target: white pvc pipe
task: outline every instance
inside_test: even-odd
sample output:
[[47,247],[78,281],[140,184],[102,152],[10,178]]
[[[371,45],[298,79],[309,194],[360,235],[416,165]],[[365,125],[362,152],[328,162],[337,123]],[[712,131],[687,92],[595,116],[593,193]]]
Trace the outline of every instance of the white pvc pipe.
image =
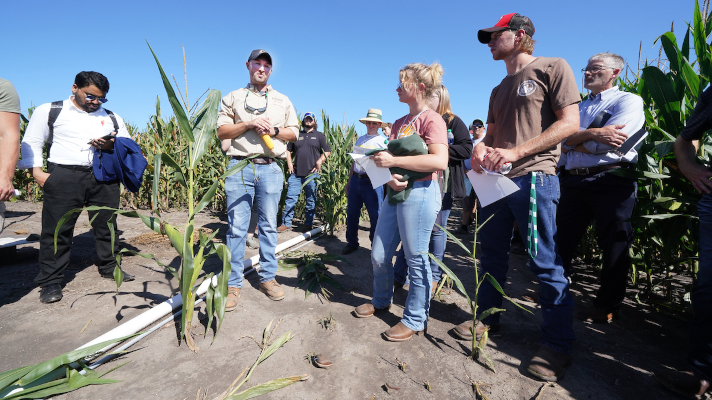
[[[102,335],[87,343],[77,349],[83,348],[106,341],[125,336],[131,335],[145,328],[176,309],[182,307],[182,296],[178,294],[173,297]],[[275,254],[283,251],[323,231],[328,226],[317,227],[317,228],[277,245],[275,249]],[[245,260],[243,266],[247,269],[259,264],[259,255],[257,255]],[[197,290],[196,297],[200,297],[207,292],[210,281],[204,280]],[[103,353],[117,345],[115,342],[96,353]]]

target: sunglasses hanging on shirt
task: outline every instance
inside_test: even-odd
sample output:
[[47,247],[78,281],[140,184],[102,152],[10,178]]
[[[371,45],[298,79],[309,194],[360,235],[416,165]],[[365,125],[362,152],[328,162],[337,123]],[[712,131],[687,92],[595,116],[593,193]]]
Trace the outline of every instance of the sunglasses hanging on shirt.
[[268,100],[268,96],[266,92],[265,94],[265,99],[266,103],[264,107],[260,108],[256,108],[252,107],[247,104],[247,99],[249,95],[250,91],[248,90],[247,90],[245,99],[244,106],[245,111],[251,114],[256,115],[260,115],[266,112],[267,107],[269,103]]

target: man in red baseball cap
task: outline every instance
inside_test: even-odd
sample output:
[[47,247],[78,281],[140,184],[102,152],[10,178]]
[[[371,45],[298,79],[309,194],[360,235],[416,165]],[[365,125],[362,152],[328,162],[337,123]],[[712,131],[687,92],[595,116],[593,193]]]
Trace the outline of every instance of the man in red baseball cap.
[[[559,198],[559,182],[555,170],[560,151],[559,143],[578,131],[579,125],[578,105],[580,97],[573,71],[564,59],[532,56],[534,49],[534,27],[530,19],[515,13],[502,16],[495,26],[478,31],[479,41],[487,44],[494,60],[505,61],[507,75],[491,93],[487,120],[488,134],[473,150],[471,161],[473,172],[482,173],[483,169],[498,172],[505,163],[513,165],[507,176],[521,189],[485,207],[478,214],[481,225],[481,269],[497,280],[501,287],[505,286],[514,222],[521,228],[521,235],[531,257],[530,268],[539,280],[541,288],[540,302],[544,321],[541,327],[540,347],[527,367],[527,372],[535,378],[547,381],[556,381],[563,378],[565,369],[571,362],[572,343],[575,339],[573,328],[573,300],[569,291],[569,283],[564,274],[563,264],[555,243],[557,206]],[[489,315],[474,325],[472,319],[454,328],[454,334],[466,340],[481,336],[487,329],[491,333],[500,330],[499,313],[490,314],[485,310],[502,308],[502,295],[490,282],[484,282],[478,292],[478,309]]]

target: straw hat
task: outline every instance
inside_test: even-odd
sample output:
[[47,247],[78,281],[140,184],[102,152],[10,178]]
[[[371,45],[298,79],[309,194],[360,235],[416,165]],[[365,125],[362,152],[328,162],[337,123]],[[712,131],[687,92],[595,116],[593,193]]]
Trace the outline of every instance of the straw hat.
[[366,117],[359,120],[361,122],[365,124],[367,122],[376,122],[383,123],[382,118],[382,111],[378,109],[369,109]]

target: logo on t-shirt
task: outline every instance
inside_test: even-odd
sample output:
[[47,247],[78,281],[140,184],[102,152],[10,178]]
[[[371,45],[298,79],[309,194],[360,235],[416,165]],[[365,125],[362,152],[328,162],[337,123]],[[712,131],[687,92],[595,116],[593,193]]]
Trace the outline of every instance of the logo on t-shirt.
[[537,85],[535,81],[531,80],[528,80],[523,82],[519,85],[518,92],[518,96],[526,96],[530,95],[535,92]]

